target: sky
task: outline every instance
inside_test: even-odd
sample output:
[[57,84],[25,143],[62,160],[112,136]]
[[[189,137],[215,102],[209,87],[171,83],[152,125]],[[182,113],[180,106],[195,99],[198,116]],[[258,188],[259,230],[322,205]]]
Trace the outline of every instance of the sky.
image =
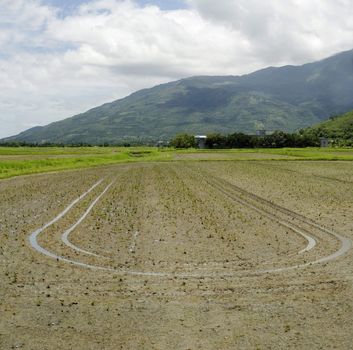
[[181,78],[197,75],[238,75],[248,73],[268,66],[297,65],[321,59],[342,51],[353,49],[353,2],[348,0],[136,0],[0,0],[0,138],[12,135],[34,126],[47,124],[85,111],[91,108],[126,96],[134,91]]

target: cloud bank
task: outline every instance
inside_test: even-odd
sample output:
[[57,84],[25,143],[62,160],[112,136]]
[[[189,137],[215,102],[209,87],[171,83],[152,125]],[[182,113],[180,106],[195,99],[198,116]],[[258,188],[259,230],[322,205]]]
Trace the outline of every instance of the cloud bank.
[[0,0],[0,138],[11,135],[35,125],[43,125],[84,111],[91,107],[122,97],[136,90],[172,80],[194,75],[234,75],[246,73],[270,65],[299,64],[325,57],[337,52],[353,48],[353,2],[346,0],[310,0],[264,1],[252,0],[187,0],[185,9],[162,10],[156,5],[141,5],[131,0],[97,0],[88,2],[67,12],[38,0]]

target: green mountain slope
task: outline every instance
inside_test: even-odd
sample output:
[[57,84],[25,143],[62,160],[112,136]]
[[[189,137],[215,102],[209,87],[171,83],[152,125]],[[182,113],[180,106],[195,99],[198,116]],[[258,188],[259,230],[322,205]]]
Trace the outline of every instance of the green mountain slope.
[[124,141],[167,139],[179,132],[185,132],[201,134],[212,132],[228,133],[238,131],[253,133],[258,129],[292,131],[307,127],[326,119],[331,115],[343,113],[353,108],[353,50],[333,56],[321,61],[300,66],[287,66],[279,68],[270,67],[244,76],[196,77],[181,80],[139,91],[123,99],[108,103],[82,114],[42,127],[33,128],[15,136],[5,139],[5,141],[50,142],[70,143],[75,142],[100,143],[116,143]]
[[311,133],[318,136],[330,138],[334,139],[349,140],[353,140],[353,110],[343,115],[331,117],[330,119],[326,121],[313,126],[304,131],[307,133]]

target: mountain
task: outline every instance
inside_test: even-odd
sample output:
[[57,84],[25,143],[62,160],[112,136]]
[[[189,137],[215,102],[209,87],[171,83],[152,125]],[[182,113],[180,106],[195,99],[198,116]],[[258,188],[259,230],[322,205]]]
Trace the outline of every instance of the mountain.
[[168,139],[180,132],[203,134],[214,132],[228,133],[238,131],[253,133],[258,129],[292,131],[310,126],[328,118],[332,115],[343,113],[353,108],[353,49],[320,61],[299,66],[270,67],[244,76],[203,76],[189,78],[138,91],[125,98],[92,109],[82,114],[42,127],[36,127],[1,141],[49,142],[68,143],[86,142],[95,144],[104,142],[115,143],[126,141]]
[[341,140],[353,140],[353,110],[347,113],[340,116],[333,116],[328,120],[313,126],[304,131],[309,134],[313,134],[320,137],[324,137]]

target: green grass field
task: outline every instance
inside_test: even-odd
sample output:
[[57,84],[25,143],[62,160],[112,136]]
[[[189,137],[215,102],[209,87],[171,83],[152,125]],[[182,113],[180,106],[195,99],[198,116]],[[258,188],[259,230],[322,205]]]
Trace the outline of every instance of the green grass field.
[[159,152],[157,148],[123,148],[93,147],[71,148],[67,147],[63,148],[32,148],[26,147],[12,148],[0,147],[0,178],[7,178],[20,175],[63,170],[83,168],[127,162],[132,162],[160,160],[167,160],[170,156],[170,152]]
[[0,179],[29,174],[74,169],[129,162],[172,161],[181,161],[196,160],[203,161],[211,160],[215,161],[220,160],[284,160],[345,160],[349,161],[353,160],[353,149],[325,148],[327,149],[313,148],[297,149],[293,148],[275,149],[243,149],[221,150],[198,150],[192,149],[184,150],[164,149],[160,150],[156,148],[150,147],[119,148],[117,147],[80,147],[76,148],[68,147],[50,147],[46,148],[38,147],[18,147],[14,148],[8,147],[0,147]]

